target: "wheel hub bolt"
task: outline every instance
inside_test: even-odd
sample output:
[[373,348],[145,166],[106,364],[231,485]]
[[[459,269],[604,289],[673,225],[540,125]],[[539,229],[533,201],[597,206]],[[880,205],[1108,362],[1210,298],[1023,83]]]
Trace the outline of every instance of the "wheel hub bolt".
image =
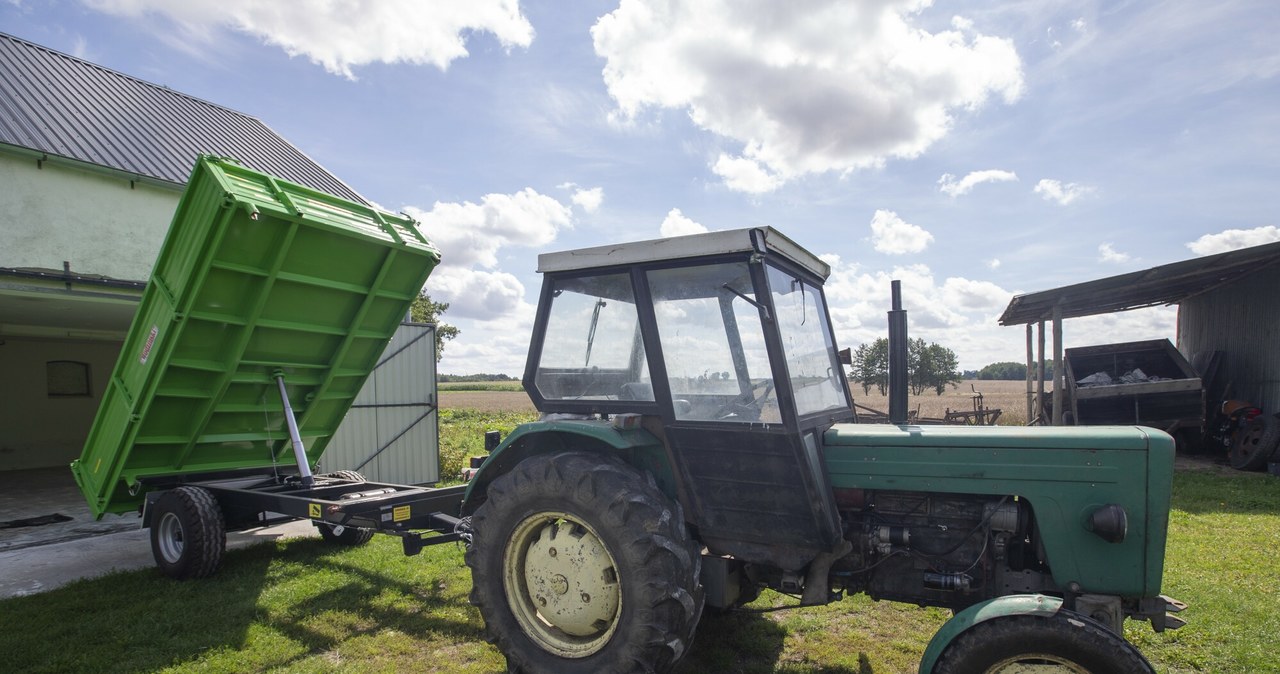
[[557,595],[563,595],[567,593],[569,588],[569,584],[567,579],[565,576],[557,574],[550,581],[551,588]]

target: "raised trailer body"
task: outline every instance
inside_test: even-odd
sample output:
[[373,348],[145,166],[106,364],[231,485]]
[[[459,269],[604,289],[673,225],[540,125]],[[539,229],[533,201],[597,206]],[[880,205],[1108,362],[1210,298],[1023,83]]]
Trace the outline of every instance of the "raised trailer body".
[[[428,508],[456,514],[458,509],[427,488],[368,484],[352,472],[317,478],[310,474],[440,255],[410,219],[283,181],[217,157],[198,158],[161,250],[81,456],[71,468],[95,516],[152,509],[168,490],[184,489],[207,506],[210,494],[217,502],[223,527],[240,528],[263,523],[274,513],[342,526],[376,527],[399,533],[430,522]],[[379,491],[362,499],[350,495]]]

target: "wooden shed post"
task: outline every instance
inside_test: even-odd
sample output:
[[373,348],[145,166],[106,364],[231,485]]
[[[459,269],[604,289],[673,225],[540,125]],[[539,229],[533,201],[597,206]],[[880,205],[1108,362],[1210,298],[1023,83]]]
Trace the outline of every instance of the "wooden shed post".
[[1037,386],[1036,384],[1037,394],[1035,403],[1036,407],[1036,418],[1042,417],[1044,405],[1044,386],[1046,370],[1045,349],[1045,322],[1042,320],[1038,322],[1038,336],[1037,341],[1038,345]]
[[1029,321],[1026,326],[1026,370],[1025,374],[1026,400],[1026,423],[1029,424],[1034,421],[1033,410],[1033,374],[1034,370],[1033,333],[1033,325]]
[[1063,361],[1062,307],[1058,305],[1053,308],[1053,344],[1054,366],[1053,405],[1052,422],[1055,427],[1063,424],[1063,406],[1064,402],[1063,395],[1063,383],[1065,379]]

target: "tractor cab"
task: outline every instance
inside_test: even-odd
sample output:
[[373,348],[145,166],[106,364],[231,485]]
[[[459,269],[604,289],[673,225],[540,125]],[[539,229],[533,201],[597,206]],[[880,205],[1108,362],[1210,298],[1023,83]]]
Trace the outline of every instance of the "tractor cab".
[[822,432],[836,423],[853,420],[850,397],[838,358],[822,285],[830,270],[828,265],[772,228],[753,228],[540,255],[539,269],[545,276],[523,384],[539,410],[550,418],[638,416],[642,425],[664,441],[688,515],[705,543],[720,553],[796,569],[840,541],[839,520],[830,499],[820,452]]

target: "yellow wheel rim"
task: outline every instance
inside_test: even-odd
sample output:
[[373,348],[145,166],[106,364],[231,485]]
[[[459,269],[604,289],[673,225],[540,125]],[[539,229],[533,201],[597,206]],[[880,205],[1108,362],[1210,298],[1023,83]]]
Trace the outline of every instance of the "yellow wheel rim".
[[596,531],[579,519],[564,512],[541,512],[527,517],[515,528],[504,553],[503,578],[505,592],[513,614],[524,633],[550,653],[567,658],[586,657],[600,650],[615,633],[621,613],[621,590],[616,563]]

